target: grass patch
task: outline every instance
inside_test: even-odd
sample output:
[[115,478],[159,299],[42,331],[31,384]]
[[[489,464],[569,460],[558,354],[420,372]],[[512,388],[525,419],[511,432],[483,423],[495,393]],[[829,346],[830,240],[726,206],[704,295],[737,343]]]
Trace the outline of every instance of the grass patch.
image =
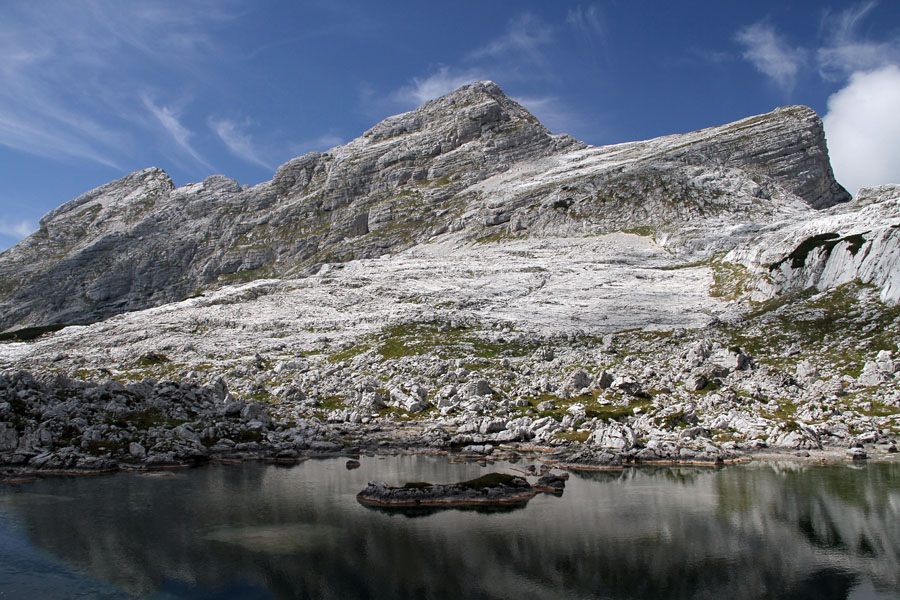
[[147,368],[172,362],[168,357],[163,354],[154,352],[148,352],[140,357],[136,362],[136,366]]
[[416,184],[417,186],[422,187],[428,186],[433,187],[439,187],[444,186],[450,183],[451,174],[447,174],[433,180],[425,179],[419,180]]
[[345,407],[344,406],[344,399],[339,396],[329,396],[317,401],[316,409],[327,412]]
[[234,273],[224,273],[219,275],[217,281],[223,284],[248,282],[256,279],[260,279],[264,278],[270,274],[270,269],[266,266],[262,266],[254,269],[232,272]]
[[591,432],[589,431],[569,431],[557,433],[554,437],[558,439],[568,440],[566,441],[585,443],[590,436]]
[[127,450],[128,442],[123,441],[101,440],[94,440],[85,442],[82,448],[85,452],[94,456],[102,456],[108,454],[112,456],[121,455]]
[[[865,361],[873,359],[879,350],[895,350],[900,320],[900,306],[886,306],[878,298],[877,291],[874,287],[853,282],[838,287],[826,293],[820,293],[814,288],[786,294],[760,304],[747,315],[747,319],[740,329],[721,327],[721,331],[729,341],[729,346],[738,346],[751,354],[757,362],[788,370],[806,358],[820,365],[824,362],[844,375],[859,376]],[[790,346],[796,346],[800,351],[793,356],[785,356],[785,350]]]
[[502,241],[513,238],[506,229],[502,229],[493,233],[482,236],[475,239],[475,242],[480,244],[489,243],[493,243]]
[[141,431],[156,427],[161,427],[169,429],[174,428],[187,422],[187,421],[168,417],[161,410],[152,408],[143,410],[130,412],[123,415],[114,417],[108,414],[105,419],[105,423],[121,428],[126,428],[132,425]]
[[402,489],[424,489],[435,485],[428,482],[406,482],[402,487]]
[[552,208],[556,210],[567,211],[571,207],[574,202],[573,198],[567,198],[563,199],[559,199],[555,200],[552,204]]
[[385,359],[393,359],[412,356],[418,356],[433,353],[444,357],[465,355],[488,359],[504,356],[526,356],[535,350],[536,346],[529,344],[522,345],[505,342],[495,342],[482,338],[474,327],[464,327],[441,330],[442,325],[431,323],[413,323],[394,326],[385,330],[384,339],[379,346],[377,351]]
[[[629,402],[623,405],[615,404],[600,404],[596,401],[600,394],[600,390],[593,390],[590,394],[564,399],[552,393],[547,393],[527,399],[529,407],[519,407],[520,413],[536,413],[538,418],[551,417],[560,422],[568,413],[568,408],[572,405],[578,403],[584,404],[585,410],[585,420],[596,419],[603,421],[620,421],[633,415],[636,408],[646,410],[653,404],[649,398],[630,398]],[[537,409],[538,405],[546,401],[554,401],[554,408],[541,411]]]
[[710,264],[713,274],[713,283],[709,293],[711,297],[727,300],[737,300],[754,290],[754,277],[747,268],[740,264],[716,261]]
[[[779,407],[774,410],[765,410],[760,413],[763,417],[782,422],[789,430],[794,431],[800,427],[796,422],[795,418],[797,407],[788,400],[783,399],[777,402]],[[792,423],[794,426],[793,430],[790,428]]]
[[355,344],[344,350],[329,355],[326,360],[331,363],[337,363],[350,360],[370,350],[371,345],[367,343],[362,343],[360,344]]
[[621,230],[622,233],[626,233],[638,235],[640,236],[653,238],[656,233],[656,228],[649,226],[638,226],[630,228]]
[[692,425],[692,422],[686,419],[684,410],[681,410],[674,413],[660,417],[654,419],[660,428],[667,430],[672,430],[681,429]]

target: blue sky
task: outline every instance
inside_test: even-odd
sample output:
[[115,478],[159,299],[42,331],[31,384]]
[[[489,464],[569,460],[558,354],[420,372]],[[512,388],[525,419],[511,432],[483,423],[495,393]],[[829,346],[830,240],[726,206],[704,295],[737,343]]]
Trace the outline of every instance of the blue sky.
[[219,172],[251,185],[270,178],[278,165],[297,155],[347,142],[381,120],[473,80],[492,79],[551,128],[596,145],[641,139],[716,125],[788,104],[807,104],[823,115],[837,177],[854,193],[859,186],[900,181],[900,2],[648,1],[561,2],[350,2],[209,1],[133,2],[111,0],[0,2],[0,248],[6,248],[35,229],[42,214],[87,190],[149,165],[163,167],[179,186]]

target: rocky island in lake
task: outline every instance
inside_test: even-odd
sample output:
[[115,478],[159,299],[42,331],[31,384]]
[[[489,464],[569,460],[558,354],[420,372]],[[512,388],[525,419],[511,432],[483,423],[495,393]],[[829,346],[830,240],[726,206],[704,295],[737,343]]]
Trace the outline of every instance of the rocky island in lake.
[[523,503],[537,495],[538,490],[530,485],[524,477],[502,473],[490,473],[471,480],[449,484],[435,484],[424,482],[409,482],[401,486],[393,487],[381,482],[371,482],[357,496],[359,502],[391,507],[430,506],[472,506]]
[[[566,468],[615,469],[634,464],[718,464],[774,452],[800,459],[884,458],[894,454],[900,425],[900,355],[900,185],[866,188],[853,199],[833,178],[820,118],[808,107],[790,106],[716,127],[644,141],[596,147],[551,132],[492,82],[477,82],[381,122],[345,145],[295,158],[278,168],[271,180],[251,187],[219,175],[177,188],[162,169],[148,168],[88,192],[47,213],[36,232],[0,255],[0,469],[7,478],[34,472],[89,472],[256,459],[291,462],[314,456],[416,452],[455,453],[486,460],[529,453]],[[427,488],[379,487],[366,494],[374,498],[431,498]],[[468,498],[474,491],[441,487],[434,497]],[[513,479],[496,488],[525,495],[535,491]]]

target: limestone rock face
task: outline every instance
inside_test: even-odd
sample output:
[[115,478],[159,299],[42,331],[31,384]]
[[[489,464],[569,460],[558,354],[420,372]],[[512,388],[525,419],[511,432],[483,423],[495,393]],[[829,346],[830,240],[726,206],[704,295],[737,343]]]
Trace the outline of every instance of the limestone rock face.
[[203,290],[256,279],[291,277],[315,273],[322,265],[394,253],[448,233],[473,241],[529,236],[581,235],[628,231],[648,235],[677,252],[709,254],[729,250],[758,231],[746,223],[768,224],[817,214],[850,199],[832,176],[820,120],[808,107],[788,107],[719,127],[646,141],[594,148],[563,135],[554,135],[492,82],[476,82],[430,102],[413,111],[386,119],[346,145],[296,158],[278,168],[272,180],[249,188],[220,175],[177,188],[161,169],[149,168],[97,188],[46,214],[37,233],[0,255],[0,331],[56,323],[82,323],[183,299]]
[[726,258],[744,264],[764,275],[759,285],[763,298],[789,291],[814,287],[820,290],[832,289],[855,280],[879,287],[881,300],[888,304],[900,303],[900,184],[861,189],[854,202],[833,208],[805,221],[779,223],[762,232],[758,239],[734,249]]

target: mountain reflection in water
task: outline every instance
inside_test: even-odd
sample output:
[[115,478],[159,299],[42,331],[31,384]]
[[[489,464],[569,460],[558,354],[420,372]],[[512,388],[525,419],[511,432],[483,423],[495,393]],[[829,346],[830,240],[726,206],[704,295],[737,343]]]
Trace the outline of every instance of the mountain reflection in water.
[[[900,463],[824,467],[786,463],[709,469],[676,467],[628,469],[621,472],[573,472],[563,496],[539,495],[521,509],[495,512],[448,510],[427,511],[417,518],[364,508],[354,498],[370,479],[399,484],[409,481],[453,482],[481,475],[486,470],[474,464],[450,464],[445,457],[408,456],[362,459],[362,468],[347,472],[343,460],[310,461],[290,468],[258,464],[224,465],[177,472],[174,477],[151,478],[133,474],[83,478],[60,478],[0,487],[0,597],[28,589],[34,597],[77,597],[80,585],[88,598],[97,585],[106,586],[103,597],[204,598],[726,598],[900,598]],[[4,557],[35,555],[41,559],[2,562]],[[55,578],[48,568],[75,575]],[[487,469],[501,472],[510,465],[500,463]]]

